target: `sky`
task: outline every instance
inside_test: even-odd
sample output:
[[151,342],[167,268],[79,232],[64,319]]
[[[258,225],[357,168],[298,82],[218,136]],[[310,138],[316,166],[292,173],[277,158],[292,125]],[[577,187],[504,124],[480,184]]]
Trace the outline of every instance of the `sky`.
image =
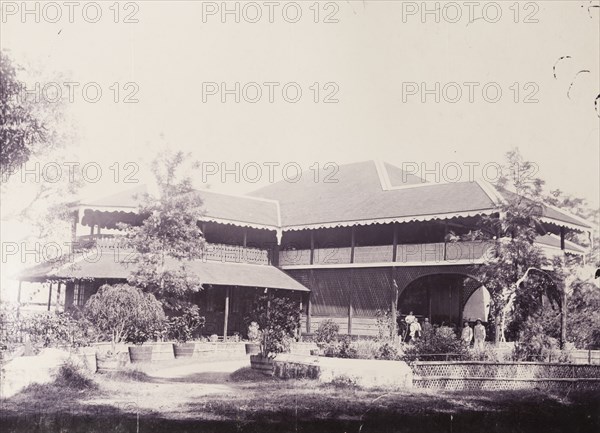
[[[66,107],[78,137],[72,148],[75,162],[103,168],[100,177],[92,170],[81,193],[82,199],[96,198],[150,181],[149,163],[158,150],[166,147],[191,152],[195,159],[204,163],[205,179],[197,179],[217,191],[245,193],[272,181],[265,163],[277,163],[274,177],[293,176],[297,166],[309,171],[316,166],[327,175],[327,163],[340,164],[378,158],[409,169],[431,181],[467,180],[467,164],[478,164],[474,175],[494,180],[494,172],[482,168],[502,162],[505,152],[518,146],[525,158],[533,161],[548,185],[587,199],[594,207],[599,205],[600,118],[593,101],[600,89],[600,10],[594,1],[476,2],[471,10],[466,2],[323,1],[277,2],[271,7],[268,2],[137,1],[129,2],[76,2],[71,16],[65,2],[28,2],[30,13],[23,15],[23,2],[2,2],[0,45],[17,63],[42,69],[45,77],[64,76],[78,85]],[[219,176],[224,165],[233,170],[238,161],[240,179]],[[58,82],[64,100],[69,98],[68,85]],[[5,201],[3,207],[16,206],[17,202]],[[94,103],[96,88],[103,95]],[[222,15],[223,9],[240,12]]]

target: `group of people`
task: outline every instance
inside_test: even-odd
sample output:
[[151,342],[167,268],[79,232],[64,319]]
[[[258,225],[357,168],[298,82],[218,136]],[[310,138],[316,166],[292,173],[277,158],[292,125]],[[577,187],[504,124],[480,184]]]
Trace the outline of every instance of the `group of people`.
[[[471,343],[474,342],[474,349],[479,351],[483,350],[486,337],[486,330],[480,319],[477,319],[474,328],[471,328],[468,321],[465,321],[461,334],[461,339],[466,345],[470,347]],[[432,326],[428,318],[424,318],[423,325],[420,324],[418,319],[411,310],[404,320],[407,328],[405,328],[410,339],[409,341],[413,341],[421,337],[425,331],[426,333],[432,330]]]
[[480,351],[484,349],[484,344],[486,336],[486,330],[482,323],[481,319],[477,319],[474,328],[471,328],[468,322],[466,320],[464,323],[461,334],[461,339],[466,346],[470,346],[472,341],[474,341],[474,349]]

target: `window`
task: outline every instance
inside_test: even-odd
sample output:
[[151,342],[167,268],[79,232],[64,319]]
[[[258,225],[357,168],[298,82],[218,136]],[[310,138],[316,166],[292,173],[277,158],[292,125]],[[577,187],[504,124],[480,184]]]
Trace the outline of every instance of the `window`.
[[75,282],[74,285],[73,304],[77,306],[83,306],[84,304],[85,296],[85,286],[84,284],[79,282]]

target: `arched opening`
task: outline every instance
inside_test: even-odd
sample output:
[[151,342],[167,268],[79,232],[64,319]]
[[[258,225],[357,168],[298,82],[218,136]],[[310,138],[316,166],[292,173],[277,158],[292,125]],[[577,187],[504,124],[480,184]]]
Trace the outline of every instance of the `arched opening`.
[[489,292],[476,280],[469,276],[461,274],[435,274],[421,277],[411,282],[400,295],[398,301],[399,316],[404,316],[411,311],[419,318],[428,318],[432,324],[443,325],[455,325],[460,326],[461,321],[466,320],[470,321],[480,318],[486,322],[489,309]]

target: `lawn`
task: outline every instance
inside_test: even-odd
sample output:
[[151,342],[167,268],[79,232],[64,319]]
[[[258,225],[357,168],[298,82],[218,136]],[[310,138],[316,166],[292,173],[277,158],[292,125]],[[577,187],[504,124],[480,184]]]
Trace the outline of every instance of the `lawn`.
[[63,379],[51,384],[31,386],[2,404],[2,432],[93,432],[258,432],[361,432],[484,432],[488,433],[527,432],[600,432],[600,392],[552,393],[539,391],[489,392],[446,392],[422,390],[398,391],[385,389],[365,390],[346,384],[324,385],[308,380],[281,380],[263,376],[246,367],[248,361],[230,361],[218,363],[203,363],[190,359],[139,366],[114,375],[94,375],[91,383]]

